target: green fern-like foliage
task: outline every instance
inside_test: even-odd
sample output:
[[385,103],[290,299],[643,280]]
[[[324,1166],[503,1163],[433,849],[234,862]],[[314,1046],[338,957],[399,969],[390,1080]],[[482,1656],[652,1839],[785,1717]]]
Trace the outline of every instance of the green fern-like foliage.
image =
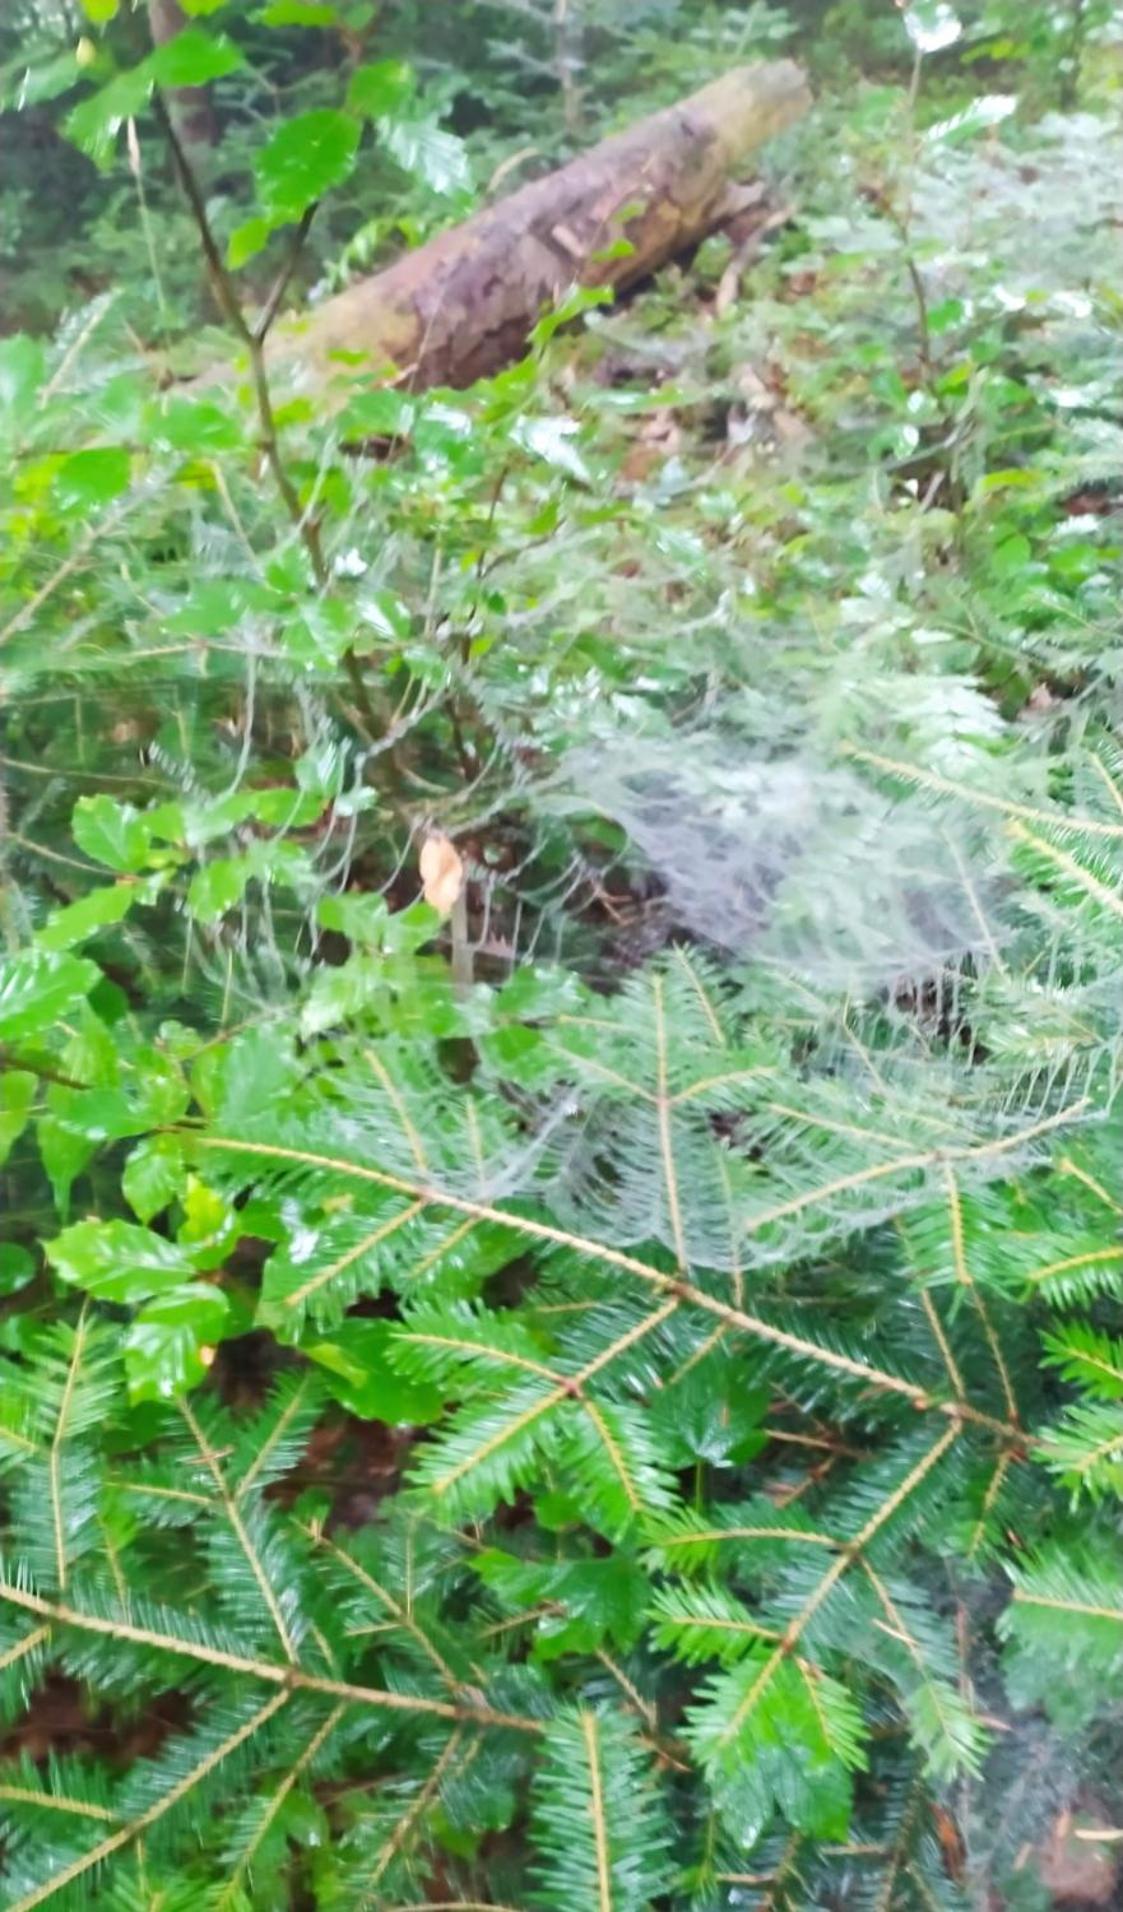
[[[100,300],[51,341],[0,339],[0,936],[0,1164],[11,1236],[0,1248],[0,1900],[7,1911],[247,1912],[256,1907],[484,1912],[917,1912],[1029,1900],[1034,1846],[1089,1773],[1104,1796],[1123,1695],[1123,1406],[1119,959],[1123,896],[1123,764],[1116,736],[1118,555],[1106,502],[1119,470],[1117,308],[1087,293],[1083,233],[1119,225],[1119,140],[1077,115],[1033,132],[1085,215],[1080,246],[1038,194],[1026,258],[1023,149],[969,139],[996,111],[918,123],[915,90],[878,87],[799,172],[798,217],[744,299],[683,321],[658,289],[604,328],[551,345],[547,319],[525,363],[468,394],[419,394],[339,369],[338,411],[276,381],[276,408],[159,377]],[[222,76],[331,9],[278,7],[186,45]],[[410,92],[397,56],[370,70],[293,148],[355,156],[359,98]],[[410,98],[368,129],[423,168],[458,151]],[[124,112],[148,132],[149,74],[84,100],[101,160]],[[657,476],[636,479],[628,434],[654,396],[684,441]],[[420,839],[439,832],[455,847],[460,893],[444,913],[422,896]],[[679,9],[698,59],[721,9]],[[233,248],[316,210],[275,204]],[[81,82],[68,47],[42,84]]]
[[[759,1031],[752,986],[677,948],[607,1000],[545,985],[531,998],[494,996],[469,1080],[455,1083],[434,1044],[345,1027],[273,1056],[276,1095],[254,1107],[258,1036],[233,1036],[203,1078],[200,1116],[174,1131],[183,1179],[143,1225],[72,1223],[48,1245],[52,1264],[89,1297],[73,1320],[35,1331],[4,1387],[10,1546],[0,1585],[7,1706],[15,1719],[47,1666],[134,1714],[174,1690],[187,1714],[156,1754],[115,1777],[79,1758],[42,1776],[17,1764],[3,1778],[11,1904],[21,1907],[192,1886],[203,1904],[249,1906],[323,1875],[327,1903],[389,1906],[424,1891],[442,1847],[473,1871],[486,1832],[522,1903],[642,1908],[685,1889],[716,1905],[756,1875],[797,1904],[822,1866],[843,1866],[863,1904],[862,1845],[872,1842],[891,1877],[923,1879],[933,1789],[980,1772],[989,1748],[950,1615],[934,1603],[929,1562],[940,1554],[968,1578],[1013,1552],[1039,1478],[1100,1497],[1113,1485],[1119,1358],[1110,1337],[1060,1318],[1047,1358],[1090,1399],[1043,1427],[1026,1308],[1071,1305],[1083,1270],[1100,1293],[1107,1148],[1084,1125],[1085,1100],[1045,1102],[1020,1122],[965,1072],[961,1100],[925,1108],[900,1031],[865,1030],[861,1071],[818,1065],[801,1029],[788,1046]],[[259,1406],[222,1405],[213,1391],[146,1401],[119,1303],[152,1290],[136,1316],[158,1332],[160,1300],[208,1294],[215,1246],[259,1239],[256,1317],[278,1348],[279,1375]],[[367,1415],[415,1424],[401,1485],[370,1526],[339,1525],[306,1457],[332,1403],[361,1396]],[[1049,1639],[1054,1612],[1079,1616],[1108,1677],[1117,1590],[1048,1565],[1018,1565],[1009,1631]],[[883,1797],[887,1723],[914,1763],[892,1831],[858,1840],[867,1798]],[[682,1813],[696,1830],[687,1862],[669,1827]],[[505,1842],[525,1817],[529,1857],[507,1860]],[[768,1860],[781,1827],[796,1844]],[[155,1225],[180,1210],[174,1238]]]

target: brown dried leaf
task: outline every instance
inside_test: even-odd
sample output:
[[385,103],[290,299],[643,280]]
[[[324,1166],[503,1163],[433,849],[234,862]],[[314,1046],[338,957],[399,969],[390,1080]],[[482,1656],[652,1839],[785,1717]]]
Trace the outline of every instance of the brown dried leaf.
[[434,833],[427,837],[421,848],[419,866],[423,887],[424,900],[444,918],[449,915],[460,897],[464,882],[464,864],[450,839],[442,833]]

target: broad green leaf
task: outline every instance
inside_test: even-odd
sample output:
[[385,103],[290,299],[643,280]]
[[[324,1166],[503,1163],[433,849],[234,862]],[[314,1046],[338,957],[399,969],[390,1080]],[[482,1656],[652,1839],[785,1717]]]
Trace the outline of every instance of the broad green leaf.
[[280,610],[281,602],[277,594],[266,585],[247,577],[232,578],[220,577],[202,577],[193,584],[183,602],[183,608],[169,617],[168,628],[176,634],[196,639],[199,635],[218,635],[236,626],[250,612]]
[[[651,1592],[649,1576],[632,1555],[620,1550],[601,1558],[567,1560],[529,1561],[493,1547],[473,1556],[469,1566],[499,1597],[508,1611],[516,1613],[543,1606],[535,1648],[536,1659],[553,1659],[567,1651],[593,1652],[609,1639],[627,1650],[635,1645],[643,1631]],[[535,1500],[535,1517],[545,1527],[551,1514],[548,1495]],[[580,1525],[580,1509],[569,1502],[559,1526]]]
[[[412,618],[409,608],[393,591],[373,588],[362,593],[357,600],[356,608],[363,623],[377,640],[403,642],[411,635]],[[360,641],[356,641],[354,648],[365,652],[366,646]]]
[[680,1468],[703,1460],[716,1467],[747,1463],[767,1443],[767,1437],[760,1425],[768,1409],[771,1397],[766,1389],[749,1386],[741,1365],[719,1349],[653,1396],[650,1412],[663,1449],[672,1465]]
[[24,1245],[11,1242],[0,1242],[0,1296],[7,1296],[15,1292],[29,1281],[35,1273],[35,1260],[31,1252]]
[[388,1006],[388,981],[383,964],[356,953],[342,964],[320,967],[313,978],[301,1010],[299,1028],[303,1038],[308,1039],[357,1017],[365,1010],[379,1008],[385,1011]]
[[253,1118],[264,1107],[281,1106],[294,1090],[300,1075],[290,1021],[246,1029],[223,1044],[209,1047],[199,1056],[192,1070],[192,1089],[201,1106],[225,1128],[236,1127]]
[[392,118],[380,118],[377,128],[379,142],[397,165],[438,194],[447,195],[470,190],[472,181],[466,146],[459,137],[444,130],[435,121]]
[[334,25],[338,19],[338,9],[328,0],[269,0],[268,4],[260,8],[254,17],[262,24],[273,27],[321,27]]
[[236,413],[211,402],[177,397],[165,397],[152,416],[149,431],[152,442],[166,444],[178,451],[202,456],[222,451],[235,450],[245,441]]
[[240,68],[244,63],[244,57],[239,47],[225,35],[213,35],[200,28],[191,26],[181,31],[155,50],[146,63],[151,80],[159,86],[171,89],[206,85]]
[[26,419],[33,412],[38,392],[46,373],[46,356],[43,342],[19,333],[0,340],[0,427],[10,428]]
[[221,1338],[229,1317],[229,1304],[220,1289],[200,1283],[189,1283],[169,1289],[146,1303],[126,1329],[124,1337],[124,1359],[130,1397],[134,1402],[171,1399],[198,1384],[207,1372],[207,1352]]
[[313,109],[281,124],[262,150],[255,156],[254,167],[260,198],[267,213],[274,219],[297,220],[309,205],[348,177],[353,167],[359,144],[360,128],[357,120],[340,110]]
[[928,145],[945,145],[958,143],[978,131],[989,129],[1000,123],[1016,111],[1018,103],[1016,95],[983,95],[970,102],[967,107],[927,129],[924,138]]
[[[93,1089],[119,1086],[122,1072],[120,1051],[109,1026],[95,1014],[76,1019],[77,1025],[70,1033],[60,1056],[62,1072],[73,1082]],[[67,1090],[52,1085],[49,1094],[66,1094]]]
[[324,598],[307,604],[300,615],[291,619],[284,629],[283,640],[286,653],[293,662],[303,666],[310,671],[316,669],[334,672],[340,660],[352,645],[354,634],[354,617],[351,605],[339,598]]
[[200,867],[191,880],[188,890],[188,904],[194,914],[204,923],[215,921],[240,902],[253,873],[252,864],[247,857],[216,859]]
[[386,387],[353,395],[338,420],[341,437],[406,438],[410,433],[417,407],[416,401],[410,395]]
[[325,799],[317,793],[299,791],[287,785],[280,784],[248,792],[250,803],[248,814],[269,827],[281,830],[304,829],[317,821],[326,807]]
[[58,467],[54,483],[55,498],[60,512],[80,514],[110,502],[127,488],[131,477],[131,456],[121,447],[88,448],[72,454]]
[[228,4],[228,0],[180,0],[183,12],[190,17],[203,17],[220,11],[222,7]]
[[345,893],[325,896],[316,905],[316,917],[321,927],[340,933],[352,941],[375,949],[383,947],[389,922],[390,912],[385,898],[376,894]]
[[[928,311],[929,330],[934,334],[939,335],[962,323],[968,315],[968,308],[963,301],[955,298],[949,298],[935,302]],[[1033,482],[1031,473],[1029,482]]]
[[356,892],[324,896],[317,905],[317,919],[321,926],[341,933],[354,943],[390,955],[412,955],[433,939],[440,929],[440,919],[435,909],[421,901],[392,913],[381,895]]
[[126,1199],[142,1223],[147,1224],[181,1194],[185,1186],[186,1174],[182,1146],[177,1136],[155,1135],[143,1138],[132,1150],[122,1170],[122,1190]]
[[220,1192],[193,1174],[188,1176],[183,1197],[184,1219],[177,1232],[177,1242],[189,1252],[196,1269],[208,1271],[220,1265],[237,1241],[240,1233],[239,1217]]
[[101,929],[121,922],[142,893],[139,886],[129,883],[120,883],[93,890],[73,903],[53,911],[37,934],[36,941],[40,948],[57,951],[68,949],[84,941]]
[[350,1317],[342,1323],[335,1337],[303,1343],[303,1352],[326,1371],[328,1390],[347,1411],[362,1419],[379,1421],[391,1425],[426,1425],[436,1420],[442,1411],[443,1395],[437,1386],[406,1377],[388,1364],[387,1350],[394,1333],[393,1322]]
[[149,1126],[145,1118],[137,1113],[125,1092],[118,1086],[95,1086],[88,1089],[74,1089],[53,1085],[48,1092],[48,1104],[52,1117],[74,1137],[81,1140],[91,1151],[105,1144],[139,1133]]
[[[0,81],[0,110],[22,111],[55,98],[71,89],[81,77],[86,60],[78,51],[68,50],[52,58],[21,69],[15,76],[10,68]],[[88,59],[95,62],[100,56],[89,41],[79,42],[84,51],[88,48]]]
[[177,1122],[186,1111],[190,1092],[178,1057],[161,1047],[146,1044],[137,1046],[132,1053],[130,1068],[124,1076],[129,1103],[139,1125],[153,1128]]
[[15,1040],[47,1029],[85,998],[100,976],[95,964],[85,958],[34,949],[10,958],[0,958],[0,1040]]
[[352,111],[373,118],[396,114],[416,90],[414,71],[406,61],[387,59],[376,63],[358,66],[353,73],[348,87],[347,104]]
[[904,24],[909,37],[918,53],[927,54],[939,51],[955,43],[963,33],[962,24],[953,7],[944,0],[912,0],[904,9]]
[[542,347],[562,328],[591,310],[611,305],[615,296],[613,288],[602,286],[587,287],[579,286],[568,292],[550,311],[543,314],[531,332],[531,344]]
[[121,1220],[91,1221],[78,1222],[43,1246],[49,1262],[63,1281],[86,1291],[103,1301],[130,1304],[142,1301],[189,1280],[196,1271],[187,1251],[148,1229]]
[[105,25],[114,19],[118,11],[119,0],[78,0],[87,19],[96,25]]
[[226,262],[231,270],[237,270],[260,252],[268,242],[275,226],[272,221],[259,216],[254,216],[240,223],[231,233],[227,242]]
[[36,1137],[45,1173],[52,1186],[56,1208],[63,1217],[68,1211],[70,1192],[74,1181],[84,1170],[96,1151],[96,1144],[75,1131],[48,1110],[39,1116],[36,1123]]
[[516,444],[583,483],[592,483],[592,475],[575,442],[580,428],[575,420],[564,417],[538,417],[522,419],[511,433]]
[[152,82],[146,61],[140,65],[117,75],[97,92],[77,104],[69,114],[64,127],[67,137],[103,169],[111,159],[117,134],[125,121],[141,112],[150,96]]
[[37,1088],[37,1077],[31,1072],[4,1067],[0,1071],[0,1165],[6,1162],[12,1147],[27,1124]]
[[151,832],[147,821],[131,806],[103,794],[79,798],[73,813],[71,827],[75,842],[90,858],[123,874],[136,872],[144,866],[151,843]]
[[102,167],[111,156],[116,135],[126,119],[139,115],[148,101],[154,84],[171,89],[206,84],[233,71],[244,64],[244,57],[236,44],[224,35],[212,36],[200,28],[189,26],[132,68],[118,74],[98,92],[77,104],[66,121],[66,135]]

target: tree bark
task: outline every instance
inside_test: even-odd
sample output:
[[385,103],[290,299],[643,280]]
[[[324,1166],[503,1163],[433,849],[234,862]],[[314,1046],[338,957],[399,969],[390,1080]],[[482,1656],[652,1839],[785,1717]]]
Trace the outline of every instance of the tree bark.
[[644,277],[714,228],[730,205],[730,176],[761,143],[803,115],[811,100],[801,68],[784,61],[733,70],[694,95],[603,142],[563,168],[529,185],[329,300],[303,319],[277,328],[267,345],[270,363],[298,361],[312,383],[321,381],[343,354],[352,377],[357,353],[375,374],[414,387],[467,384],[518,356],[539,316],[576,284],[622,287]]
[[[175,88],[169,95],[170,105],[180,137],[187,147],[212,147],[217,143],[218,129],[209,91],[205,86]],[[188,23],[179,0],[148,0],[148,19],[153,46],[159,47],[174,39]]]

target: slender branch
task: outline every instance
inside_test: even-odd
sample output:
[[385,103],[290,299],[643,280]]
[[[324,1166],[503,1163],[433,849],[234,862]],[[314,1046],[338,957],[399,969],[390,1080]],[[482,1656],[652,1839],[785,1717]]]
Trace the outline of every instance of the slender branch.
[[[153,96],[155,116],[171,152],[174,167],[199,235],[208,275],[220,311],[246,349],[259,423],[259,444],[289,519],[304,545],[318,590],[325,592],[331,588],[331,574],[323,549],[318,518],[301,506],[299,494],[282,456],[265,357],[265,338],[282,299],[314,215],[315,205],[308,208],[300,220],[289,255],[255,328],[249,325],[213,231],[199,182],[164,99],[157,88]],[[380,726],[358,660],[350,647],[342,657],[362,722],[356,726],[368,744],[376,739]]]
[[294,272],[317,209],[319,201],[313,201],[305,210],[295,230],[286,259],[277,276],[253,331],[254,339],[262,346],[275,319]]
[[224,317],[246,345],[252,343],[252,335],[224,264],[211,225],[199,183],[160,89],[154,89],[152,100],[154,114],[170,150],[176,174],[198,231],[205,262],[216,300]]
[[13,1071],[33,1074],[41,1081],[72,1090],[87,1091],[90,1085],[10,1049],[4,1044],[0,1044],[0,1066]]

